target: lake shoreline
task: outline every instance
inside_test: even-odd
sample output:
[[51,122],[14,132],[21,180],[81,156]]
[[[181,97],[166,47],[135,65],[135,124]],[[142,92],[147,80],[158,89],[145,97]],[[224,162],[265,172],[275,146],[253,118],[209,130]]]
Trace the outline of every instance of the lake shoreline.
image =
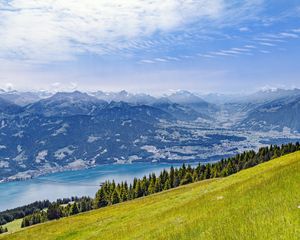
[[[85,196],[93,197],[99,188],[100,183],[108,180],[118,182],[124,181],[131,182],[136,177],[141,177],[153,173],[159,173],[164,169],[168,170],[171,166],[178,167],[182,165],[182,163],[152,163],[139,162],[132,164],[112,164],[98,165],[94,167],[78,170],[57,172],[44,175],[29,179],[25,181],[16,181],[4,182],[0,184],[0,211],[2,211],[29,204],[35,201],[49,200],[53,201],[59,198],[78,196],[78,197]],[[198,164],[198,162],[188,164],[194,165]]]
[[67,167],[63,167],[51,168],[43,170],[29,170],[24,172],[20,172],[12,176],[4,178],[5,179],[0,180],[0,185],[4,183],[13,182],[25,181],[36,178],[42,176],[46,176],[50,174],[65,172],[74,171],[80,171],[85,169],[89,169],[102,166],[113,165],[123,165],[138,164],[142,163],[157,164],[173,164],[173,163],[177,165],[180,164],[188,164],[203,163],[203,164],[216,162],[220,160],[214,160],[206,159],[208,160],[204,160],[198,161],[200,160],[187,161],[181,160],[157,161],[153,162],[155,161],[150,162],[140,161],[121,163],[111,163],[97,164],[88,166],[88,165],[80,167],[73,168]]

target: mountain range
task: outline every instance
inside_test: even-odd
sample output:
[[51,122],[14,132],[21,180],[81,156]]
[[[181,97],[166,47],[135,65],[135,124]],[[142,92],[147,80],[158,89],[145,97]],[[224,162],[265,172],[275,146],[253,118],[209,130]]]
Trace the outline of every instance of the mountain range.
[[[252,131],[265,132],[273,131],[295,133],[300,132],[300,89],[289,90],[263,91],[254,94],[242,96],[208,95],[202,95],[184,91],[180,91],[167,95],[156,97],[145,94],[133,94],[123,91],[116,93],[107,93],[99,91],[91,93],[76,92],[60,92],[53,94],[45,92],[36,92],[0,91],[0,181],[22,179],[51,172],[83,168],[105,163],[121,163],[137,161],[192,161],[210,159],[209,148],[216,148],[220,145],[226,144],[229,154],[240,151],[239,141],[244,141],[240,133],[244,131]],[[236,131],[239,135],[225,134],[229,131]]]

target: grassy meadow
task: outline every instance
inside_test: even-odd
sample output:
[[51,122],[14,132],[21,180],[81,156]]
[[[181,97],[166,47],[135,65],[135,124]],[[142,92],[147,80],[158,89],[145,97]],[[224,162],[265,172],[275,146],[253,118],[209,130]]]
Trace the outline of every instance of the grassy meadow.
[[300,152],[296,152],[243,171],[225,178],[208,180],[183,186],[146,197],[73,216],[27,228],[14,233],[1,235],[0,239],[33,240],[33,239],[58,240],[126,239],[130,240],[137,239],[213,239],[242,239],[246,240],[261,239],[300,239]]

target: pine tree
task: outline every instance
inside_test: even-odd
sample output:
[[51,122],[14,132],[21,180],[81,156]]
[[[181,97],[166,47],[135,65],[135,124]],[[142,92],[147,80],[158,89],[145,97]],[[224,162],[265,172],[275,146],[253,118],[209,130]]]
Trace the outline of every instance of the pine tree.
[[193,173],[192,179],[193,177],[193,182],[195,182],[199,180],[198,177],[198,176],[196,169]]
[[274,151],[272,159],[273,159],[277,158],[281,156],[280,150],[276,148]]
[[135,198],[137,198],[144,196],[143,195],[142,189],[141,186],[141,181],[139,180],[137,180],[135,190],[134,188],[135,196],[134,194]]
[[120,195],[120,202],[124,202],[128,200],[128,194],[127,183],[125,186],[125,184],[121,186]]
[[27,217],[23,218],[21,225],[21,228],[25,228],[24,227],[30,226],[29,218],[26,216]]
[[79,210],[76,202],[72,204],[70,210],[70,215],[75,215],[79,213]]
[[148,189],[149,194],[152,194],[156,192],[155,185],[155,179],[153,178],[151,178],[150,183]]
[[163,190],[167,190],[171,188],[170,179],[167,179],[165,182]]
[[61,206],[60,208],[59,204],[55,203],[53,204],[51,204],[48,208],[47,213],[47,217],[49,220],[58,219],[63,216]]
[[85,200],[82,200],[80,203],[80,212],[84,212],[88,210],[87,208],[87,204]]
[[104,189],[102,186],[96,194],[96,196],[94,200],[94,207],[95,209],[103,207],[108,205],[108,200],[107,202],[106,197],[104,191]]
[[120,202],[119,196],[117,191],[115,189],[112,194],[111,200],[111,204],[115,204]]
[[174,182],[175,174],[174,168],[175,167],[171,166],[170,171],[170,178],[169,176],[170,180],[171,188],[175,187],[174,186]]
[[160,192],[162,189],[161,183],[161,179],[159,177],[156,179],[155,186],[155,192]]
[[181,180],[180,185],[184,185],[187,184],[192,183],[192,177],[191,173],[187,172],[184,178]]

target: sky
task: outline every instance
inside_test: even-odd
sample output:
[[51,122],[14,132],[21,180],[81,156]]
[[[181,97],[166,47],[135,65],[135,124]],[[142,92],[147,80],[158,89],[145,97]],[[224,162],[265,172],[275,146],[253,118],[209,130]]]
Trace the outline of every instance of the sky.
[[108,91],[119,91],[124,89],[133,92],[160,93],[182,89],[202,93],[216,92],[229,93],[248,92],[271,88],[300,88],[300,0],[122,0],[0,0],[0,88],[8,90],[14,89],[24,91],[33,90],[68,91],[78,90],[91,91],[99,90]]

